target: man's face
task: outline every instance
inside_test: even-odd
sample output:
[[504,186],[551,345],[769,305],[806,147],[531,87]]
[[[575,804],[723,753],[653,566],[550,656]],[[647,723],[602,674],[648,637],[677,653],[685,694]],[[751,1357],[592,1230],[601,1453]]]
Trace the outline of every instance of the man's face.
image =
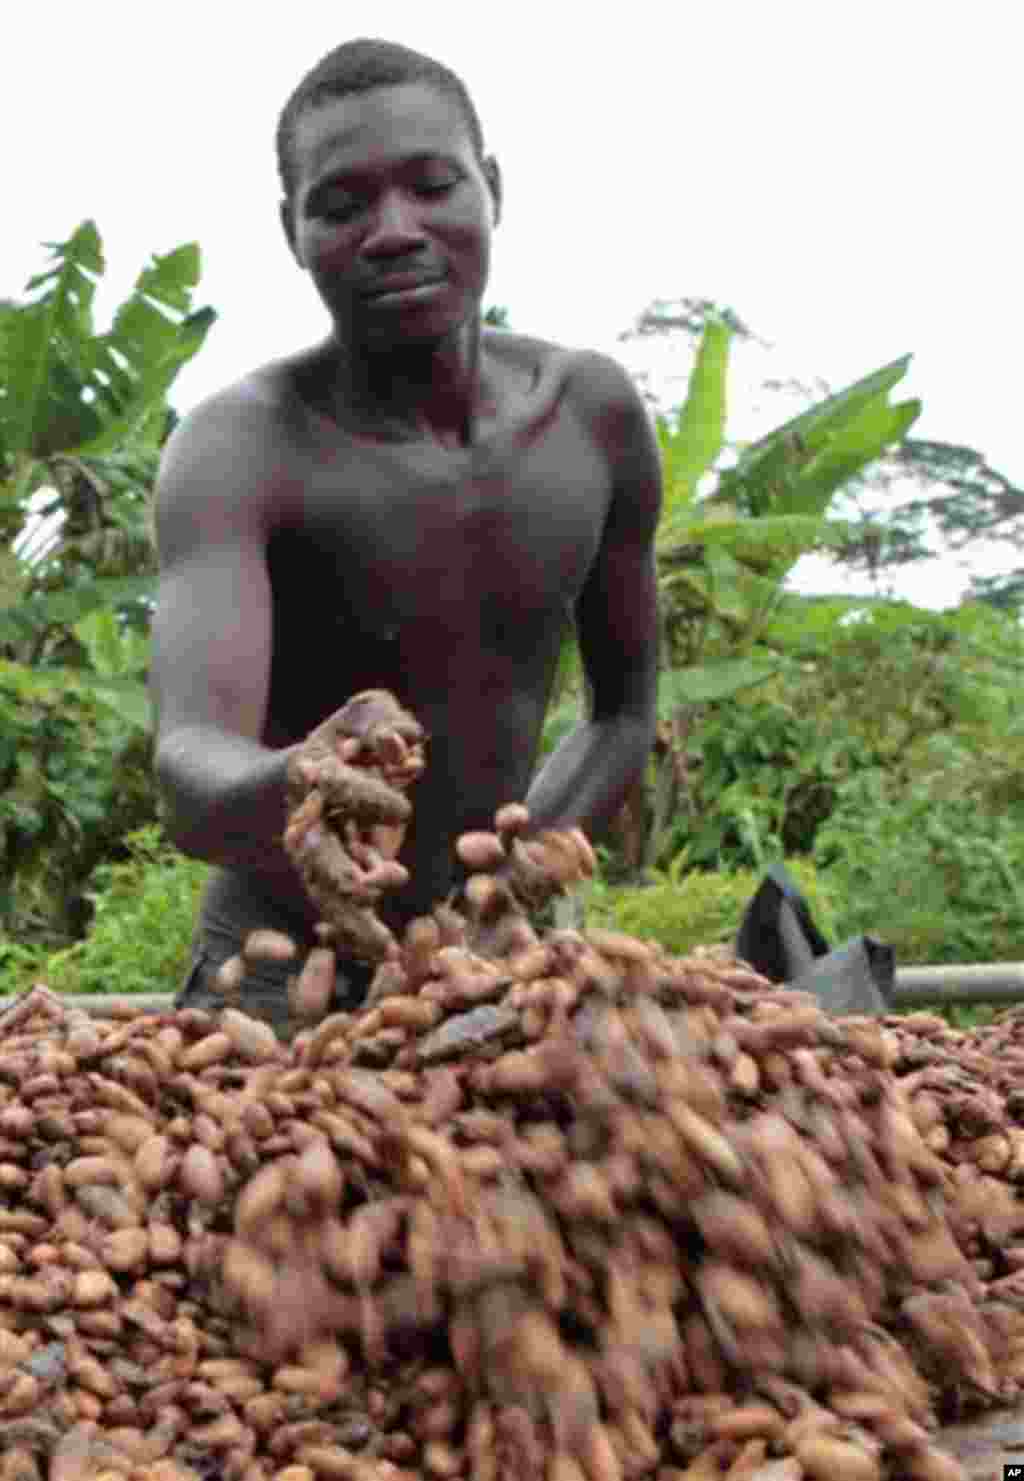
[[478,314],[489,270],[491,232],[498,214],[500,182],[494,161],[477,162],[468,129],[457,105],[426,84],[407,84],[331,100],[301,115],[293,137],[295,185],[292,201],[282,203],[282,219],[296,260],[307,270],[344,338],[360,344],[440,338]]

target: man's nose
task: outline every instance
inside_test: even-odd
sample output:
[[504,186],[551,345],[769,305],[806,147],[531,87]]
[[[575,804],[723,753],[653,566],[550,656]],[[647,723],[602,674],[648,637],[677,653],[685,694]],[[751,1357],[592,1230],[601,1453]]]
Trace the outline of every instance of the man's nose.
[[418,219],[415,202],[401,191],[395,190],[385,193],[381,198],[373,217],[370,231],[363,243],[363,252],[370,255],[392,255],[406,251],[421,244],[425,239]]

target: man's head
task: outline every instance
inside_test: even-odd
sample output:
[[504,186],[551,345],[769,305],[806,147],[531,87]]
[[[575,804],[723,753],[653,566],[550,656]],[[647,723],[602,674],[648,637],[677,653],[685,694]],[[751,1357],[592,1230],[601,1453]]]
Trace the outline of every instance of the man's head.
[[295,184],[294,146],[296,121],[306,111],[330,100],[382,88],[414,83],[425,84],[452,101],[462,114],[478,163],[483,167],[484,151],[482,130],[476,109],[463,82],[454,72],[430,57],[395,43],[365,38],[346,42],[325,55],[297,86],[281,112],[276,135],[278,169],[284,196],[291,199]]
[[[500,176],[494,159],[484,157],[479,119],[462,82],[438,62],[391,43],[361,40],[339,47],[320,62],[300,84],[283,110],[278,129],[278,157],[283,187],[282,222],[294,255],[311,277],[340,330],[362,342],[440,337],[477,314],[489,267],[490,234],[500,212]],[[411,279],[423,284],[422,292],[384,296],[386,279]]]

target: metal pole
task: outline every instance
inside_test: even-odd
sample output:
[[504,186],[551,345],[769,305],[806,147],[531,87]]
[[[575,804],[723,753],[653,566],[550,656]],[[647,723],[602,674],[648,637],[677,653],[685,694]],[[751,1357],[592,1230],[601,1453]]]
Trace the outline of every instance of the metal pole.
[[[992,964],[953,964],[934,966],[907,966],[896,969],[894,988],[894,1006],[898,1011],[928,1005],[1024,1002],[1024,962]],[[64,998],[69,1008],[85,1011],[98,1018],[120,1018],[139,1013],[163,1013],[172,1011],[174,994],[93,995],[68,995]],[[0,1013],[16,1001],[15,997],[1,996]]]
[[898,968],[895,975],[894,992],[895,1006],[900,1009],[933,1003],[942,1005],[955,1004],[1024,1002],[1024,962],[989,964],[955,964],[932,966],[910,966]]
[[[93,1017],[104,1019],[129,1017],[139,1013],[162,1013],[172,1011],[174,994],[136,994],[116,995],[94,994],[81,995],[73,994],[58,994],[69,1009],[88,1012]],[[0,1014],[19,1000],[14,996],[1,996],[0,1001]]]

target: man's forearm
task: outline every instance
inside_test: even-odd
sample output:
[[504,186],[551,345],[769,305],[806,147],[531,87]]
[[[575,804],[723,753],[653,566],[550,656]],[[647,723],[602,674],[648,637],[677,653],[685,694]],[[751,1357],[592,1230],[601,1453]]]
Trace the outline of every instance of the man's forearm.
[[281,843],[286,815],[286,767],[292,748],[275,750],[247,739],[206,726],[183,728],[165,737],[158,745],[155,766],[158,783],[167,808],[169,834],[180,849],[210,863],[272,877],[294,879],[294,872]]
[[573,732],[561,743],[536,776],[525,801],[531,816],[531,827],[564,828],[579,825],[589,834],[598,836],[620,810],[630,790],[642,774],[654,741],[654,723],[631,716],[585,724]]

